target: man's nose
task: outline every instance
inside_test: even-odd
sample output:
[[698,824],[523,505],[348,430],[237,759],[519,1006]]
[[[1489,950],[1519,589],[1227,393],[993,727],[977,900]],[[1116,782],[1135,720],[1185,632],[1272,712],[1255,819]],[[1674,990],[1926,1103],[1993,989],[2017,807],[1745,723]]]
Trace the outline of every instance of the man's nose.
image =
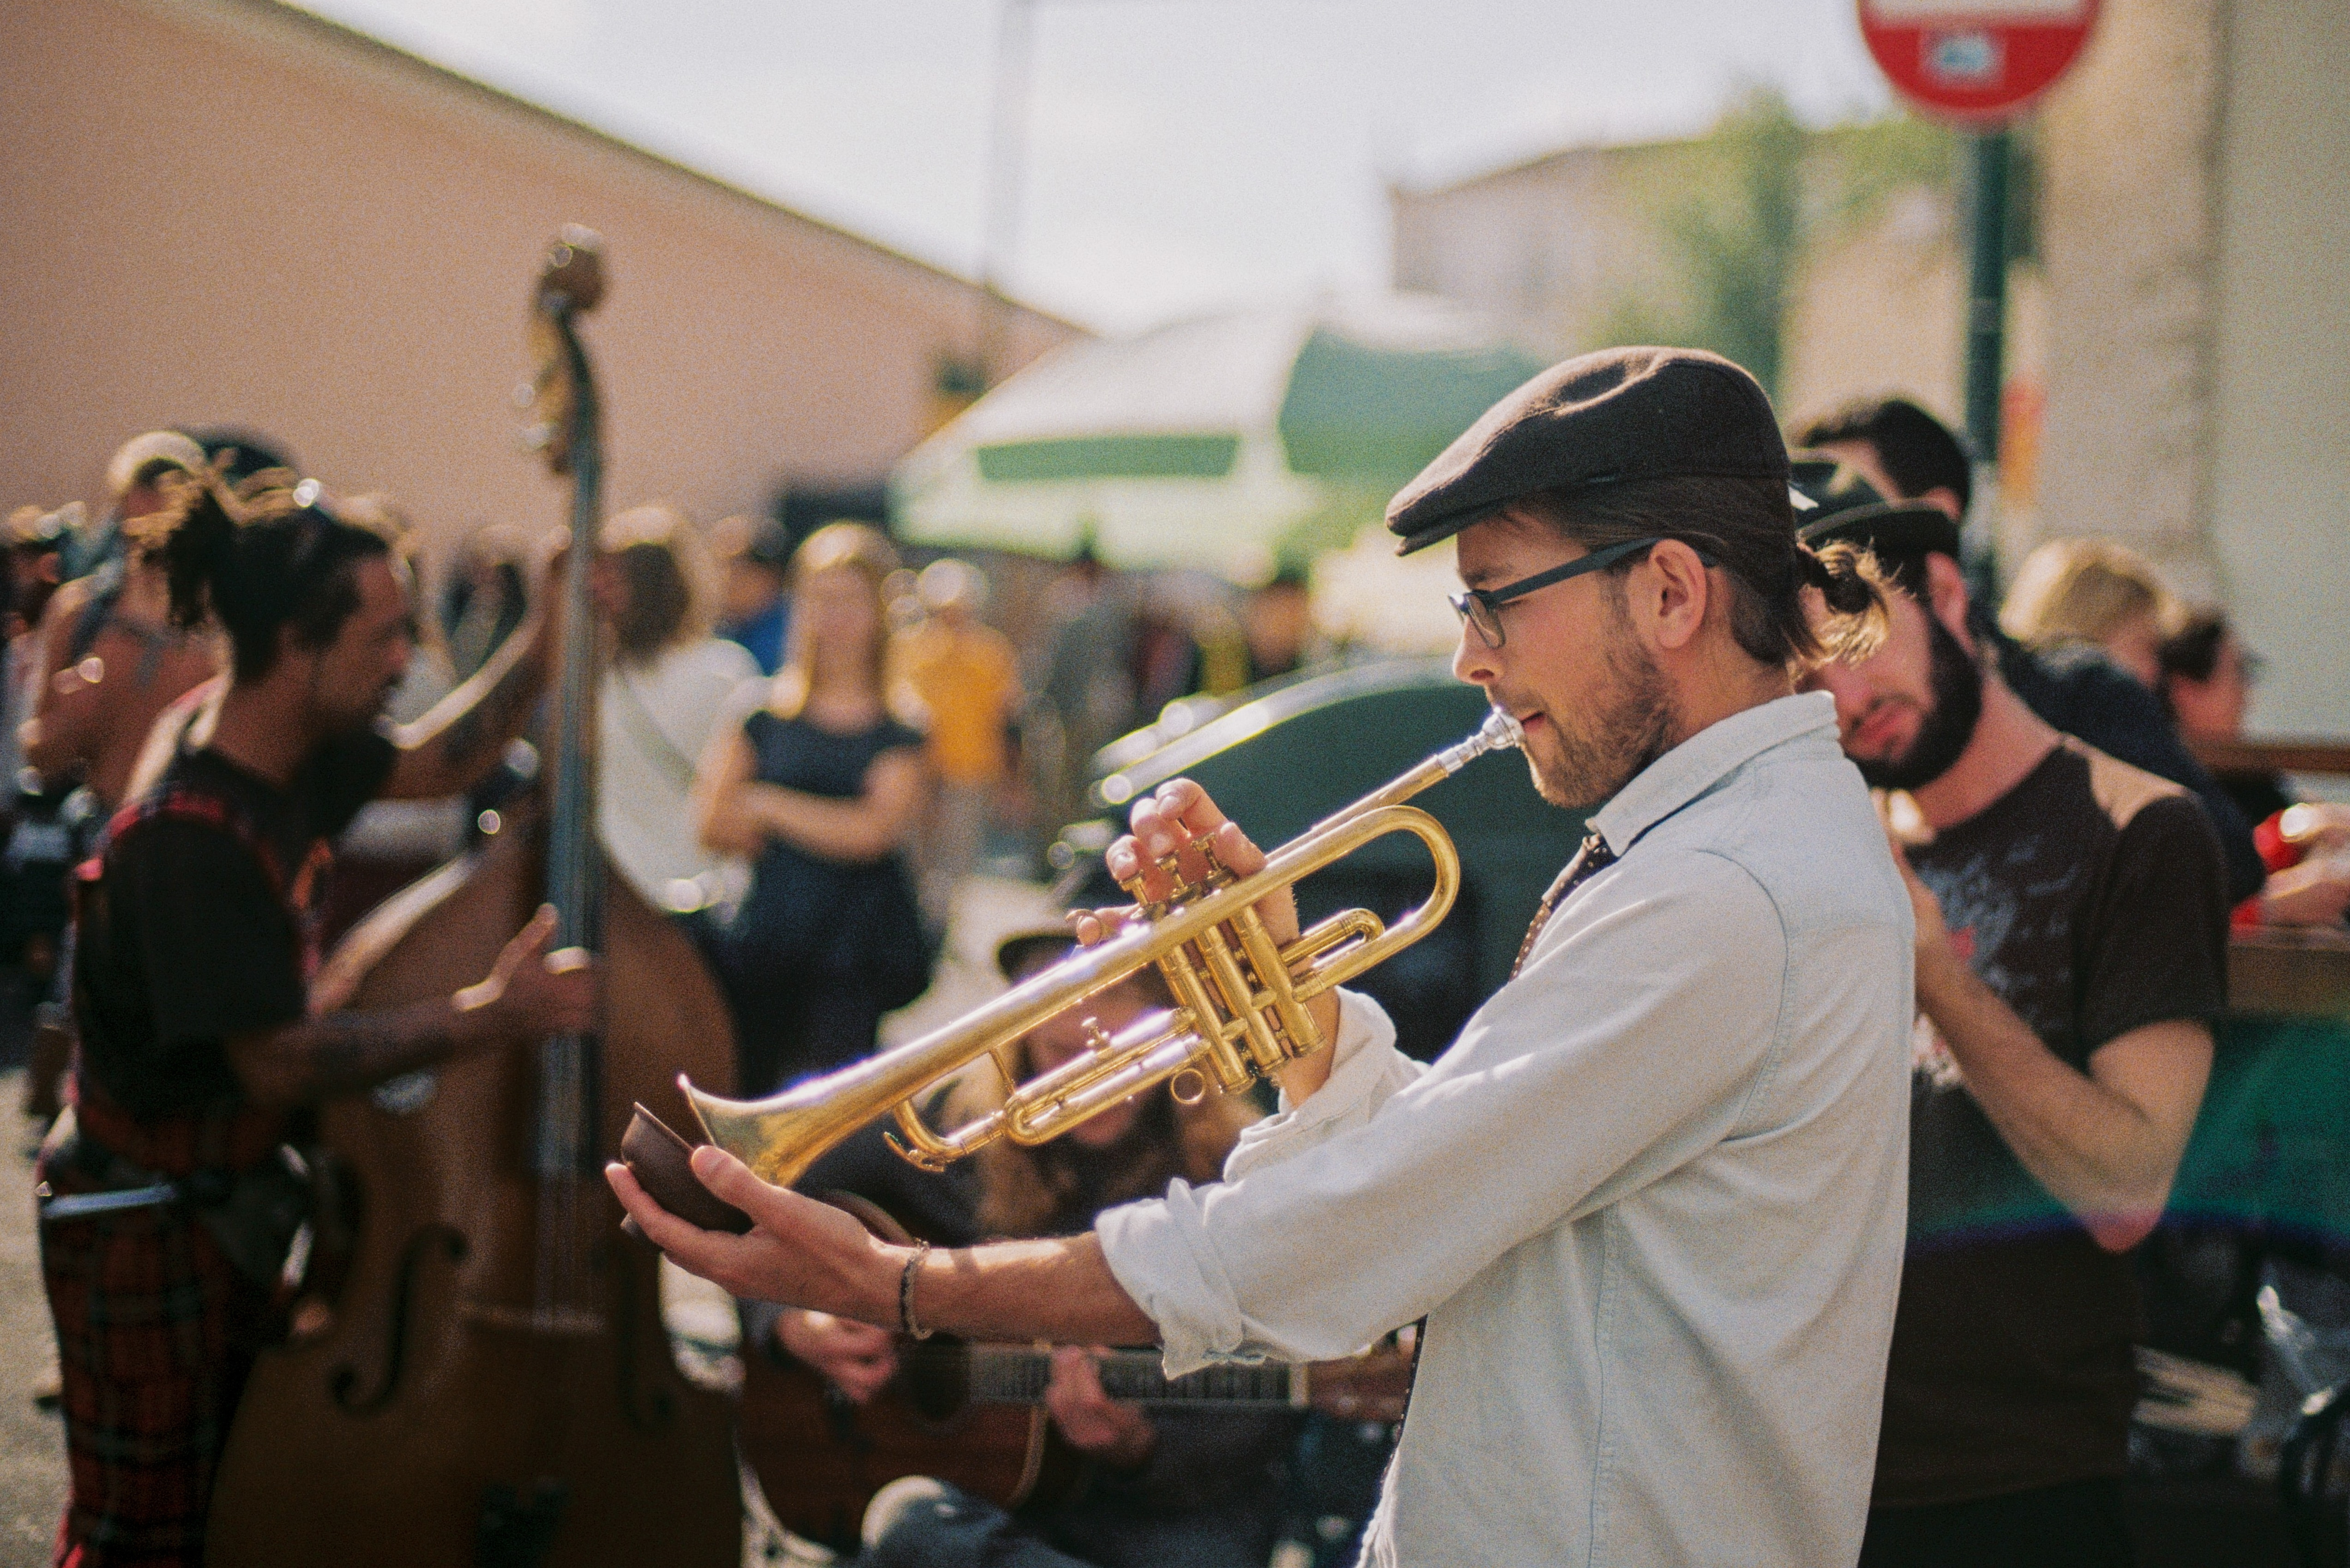
[[1498,678],[1498,650],[1488,646],[1483,638],[1464,618],[1461,626],[1451,668],[1455,678],[1464,682],[1486,686]]
[[1826,691],[1834,699],[1840,727],[1847,732],[1865,716],[1875,699],[1873,688],[1847,667],[1831,662],[1813,670],[1801,684],[1805,691]]

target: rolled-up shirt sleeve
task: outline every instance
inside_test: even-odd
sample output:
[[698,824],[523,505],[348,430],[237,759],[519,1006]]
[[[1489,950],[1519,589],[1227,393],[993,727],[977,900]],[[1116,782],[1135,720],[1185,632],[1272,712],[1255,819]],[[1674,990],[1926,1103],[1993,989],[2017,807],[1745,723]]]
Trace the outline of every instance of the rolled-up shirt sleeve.
[[1395,1051],[1392,1027],[1367,999],[1344,995],[1334,1072],[1321,1091],[1250,1130],[1228,1161],[1226,1182],[1201,1189],[1177,1181],[1164,1199],[1107,1211],[1097,1224],[1107,1260],[1119,1283],[1159,1326],[1170,1376],[1234,1355],[1314,1361],[1343,1355],[1442,1303],[1514,1245],[1656,1181],[1731,1133],[1775,1048],[1788,944],[1772,900],[1746,872],[1714,854],[1682,850],[1645,863],[1638,879],[1607,875],[1589,885],[1537,946],[1523,971],[1473,1017],[1452,1049],[1425,1071]]

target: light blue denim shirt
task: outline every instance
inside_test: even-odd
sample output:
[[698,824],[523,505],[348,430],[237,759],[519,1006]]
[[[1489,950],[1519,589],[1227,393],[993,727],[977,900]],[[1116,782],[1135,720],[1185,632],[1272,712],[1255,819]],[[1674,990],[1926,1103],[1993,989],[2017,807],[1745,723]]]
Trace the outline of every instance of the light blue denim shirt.
[[1425,1314],[1419,1372],[1405,1431],[1365,1548],[1371,1564],[1494,1565],[1740,1563],[1822,1568],[1854,1561],[1865,1522],[1904,1239],[1913,916],[1860,778],[1839,751],[1831,700],[1813,693],[1774,701],[1712,725],[1644,769],[1593,821],[1619,858],[1565,898],[1525,962],[1435,1064],[1423,1068],[1395,1051],[1390,1023],[1367,998],[1345,994],[1335,1068],[1325,1088],[1244,1134],[1222,1183],[1109,1211],[1098,1227],[1111,1270],[1161,1328],[1170,1373],[1231,1356],[1336,1358]]

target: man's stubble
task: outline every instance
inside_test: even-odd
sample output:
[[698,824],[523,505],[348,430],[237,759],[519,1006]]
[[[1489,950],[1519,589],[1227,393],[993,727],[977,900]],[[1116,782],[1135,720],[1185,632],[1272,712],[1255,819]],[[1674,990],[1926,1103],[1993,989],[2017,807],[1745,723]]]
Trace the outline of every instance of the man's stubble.
[[1668,749],[1678,713],[1664,676],[1632,633],[1621,585],[1611,581],[1607,640],[1607,685],[1590,711],[1571,715],[1549,711],[1548,743],[1529,749],[1528,761],[1538,792],[1548,804],[1568,809],[1590,808],[1605,803]]

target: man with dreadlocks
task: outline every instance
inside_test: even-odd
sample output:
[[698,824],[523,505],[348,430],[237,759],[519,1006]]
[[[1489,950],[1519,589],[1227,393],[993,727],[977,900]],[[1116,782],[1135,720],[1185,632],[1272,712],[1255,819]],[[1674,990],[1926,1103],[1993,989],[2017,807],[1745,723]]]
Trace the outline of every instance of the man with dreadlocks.
[[192,730],[157,781],[119,813],[77,881],[81,951],[73,1000],[82,1039],[73,1077],[75,1109],[43,1153],[43,1273],[59,1342],[71,1489],[55,1553],[60,1568],[199,1563],[214,1472],[255,1352],[268,1335],[276,1285],[302,1205],[280,1150],[293,1112],[419,1067],[593,1026],[595,980],[577,955],[546,953],[554,921],[546,910],[506,946],[488,976],[449,997],[371,1012],[313,1011],[309,987],[328,843],[369,798],[440,796],[463,791],[496,761],[544,682],[546,636],[536,615],[476,676],[413,725],[389,727],[380,715],[411,656],[411,608],[400,566],[380,536],[338,517],[310,483],[257,504],[238,502],[204,475],[181,499],[159,545],[177,624],[213,620],[229,647],[231,671],[206,734]]

